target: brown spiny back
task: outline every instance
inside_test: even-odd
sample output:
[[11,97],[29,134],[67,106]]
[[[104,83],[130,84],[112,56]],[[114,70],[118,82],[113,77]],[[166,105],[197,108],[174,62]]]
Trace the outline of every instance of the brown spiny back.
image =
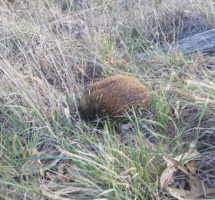
[[79,111],[85,116],[91,119],[96,119],[97,117],[102,118],[106,117],[108,115],[112,119],[117,119],[117,117],[124,114],[127,110],[133,106],[136,110],[139,106],[145,108],[147,103],[150,101],[150,90],[138,80],[134,78],[129,76],[118,75],[103,80],[96,83],[92,85],[86,90],[84,92],[80,101],[79,106]]

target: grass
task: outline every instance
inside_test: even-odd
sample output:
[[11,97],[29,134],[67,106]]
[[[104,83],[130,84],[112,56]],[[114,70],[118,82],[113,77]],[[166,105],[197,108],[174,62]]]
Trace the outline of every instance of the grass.
[[[167,55],[161,51],[160,47],[173,41],[184,37],[188,34],[198,33],[199,29],[204,30],[214,27],[214,2],[209,0],[202,5],[202,1],[175,1],[166,0],[158,2],[153,0],[145,2],[141,1],[80,1],[16,0],[14,1],[1,1],[0,6],[1,22],[0,45],[0,155],[0,199],[174,199],[173,195],[160,187],[159,179],[166,166],[163,156],[173,157],[181,154],[185,154],[192,140],[198,138],[197,148],[200,152],[201,157],[196,158],[196,167],[203,180],[212,187],[215,187],[212,182],[215,175],[213,158],[214,154],[214,126],[215,120],[214,111],[215,107],[214,94],[215,87],[214,78],[215,72],[213,68],[209,68],[214,62],[213,56],[204,58],[198,55],[187,57],[175,52]],[[77,110],[78,103],[83,91],[92,80],[99,80],[116,74],[130,75],[137,78],[144,84],[148,85],[155,95],[147,111],[140,110],[127,117],[130,122],[126,125],[112,126],[112,122],[106,121],[102,128],[97,124],[82,121]],[[143,58],[142,53],[148,54]],[[188,75],[185,80],[183,74]],[[183,176],[179,173],[178,177]]]

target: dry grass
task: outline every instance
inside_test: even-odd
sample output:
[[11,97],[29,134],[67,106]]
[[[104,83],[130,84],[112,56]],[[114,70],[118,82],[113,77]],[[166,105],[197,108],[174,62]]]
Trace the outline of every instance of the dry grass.
[[[184,153],[193,139],[199,138],[198,149],[203,156],[197,159],[198,176],[211,187],[215,187],[214,174],[215,118],[214,114],[215,106],[214,58],[197,56],[187,58],[177,53],[170,55],[166,55],[159,50],[161,44],[186,37],[214,27],[214,2],[210,0],[206,2],[189,0],[183,1],[172,0],[154,1],[114,1],[106,0],[102,1],[36,0],[5,0],[0,3],[0,85],[1,89],[0,100],[0,153],[1,157],[0,166],[0,190],[2,199],[88,199],[98,198],[115,199],[173,199],[169,193],[159,187],[158,179],[165,167],[165,163],[162,158],[163,154],[172,156]],[[120,136],[117,140],[111,125],[107,122],[103,129],[98,129],[95,124],[86,124],[80,120],[79,114],[77,109],[80,96],[91,80],[104,78],[116,74],[131,74],[139,79],[157,93],[158,97],[154,99],[152,108],[149,108],[147,113],[141,113],[145,117],[134,116],[129,119],[132,125],[129,130],[119,127]],[[137,55],[143,51],[148,53],[149,57],[142,58],[143,62],[139,65],[136,59]],[[143,136],[155,143],[149,145]],[[183,77],[184,72],[189,78]]]

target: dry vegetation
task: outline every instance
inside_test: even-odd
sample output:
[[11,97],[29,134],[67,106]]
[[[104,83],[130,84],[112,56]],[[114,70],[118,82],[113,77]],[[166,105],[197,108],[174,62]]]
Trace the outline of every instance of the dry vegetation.
[[[95,1],[73,0],[2,0],[0,4],[0,124],[0,199],[115,199],[188,199],[207,198],[214,195],[212,191],[215,186],[215,78],[214,57],[203,58],[200,54],[185,57],[179,53],[165,54],[159,49],[160,45],[205,31],[214,27],[215,22],[214,13],[215,5],[214,1],[190,0],[136,0],[99,0]],[[127,116],[131,123],[114,128],[108,120],[102,128],[88,122],[81,121],[77,108],[82,92],[92,80],[99,80],[117,74],[135,76],[157,94],[148,110]],[[136,62],[137,55],[143,52],[149,55]]]

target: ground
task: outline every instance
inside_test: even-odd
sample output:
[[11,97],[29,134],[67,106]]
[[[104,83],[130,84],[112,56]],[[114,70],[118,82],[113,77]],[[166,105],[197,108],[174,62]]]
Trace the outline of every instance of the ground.
[[[201,51],[187,57],[181,52],[174,51],[167,54],[162,51],[161,47],[170,43],[214,28],[215,21],[214,14],[215,3],[211,0],[206,2],[187,0],[114,1],[106,0],[91,1],[78,0],[5,0],[0,2],[0,91],[0,156],[0,199],[7,199],[155,199],[206,199],[214,195],[215,157],[215,95],[214,66],[215,60],[213,56],[202,57]],[[103,121],[103,126],[82,120],[77,108],[82,94],[89,84],[117,74],[133,76],[149,87],[154,94],[152,101],[147,110],[139,110],[128,117],[128,123],[115,125],[110,121]]]

